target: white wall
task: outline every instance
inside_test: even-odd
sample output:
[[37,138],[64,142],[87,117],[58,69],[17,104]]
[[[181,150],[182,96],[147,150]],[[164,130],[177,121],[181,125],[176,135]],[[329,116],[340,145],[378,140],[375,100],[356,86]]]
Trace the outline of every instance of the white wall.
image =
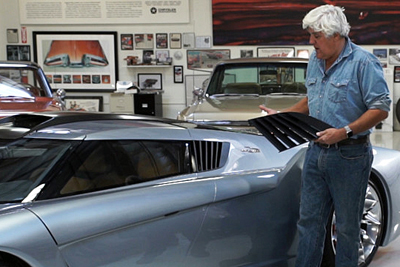
[[[0,41],[0,60],[6,60],[6,29],[18,29],[20,34],[21,27],[26,26],[28,33],[28,45],[31,45],[31,54],[33,57],[32,44],[32,31],[117,31],[118,35],[122,33],[176,33],[193,32],[198,36],[212,36],[212,11],[211,0],[189,0],[190,16],[190,22],[187,24],[146,24],[140,25],[136,24],[128,25],[120,24],[106,25],[21,25],[19,21],[19,8],[17,0],[0,0]],[[142,73],[145,72],[162,73],[163,77],[163,88],[165,92],[163,95],[163,109],[164,117],[175,118],[178,112],[185,107],[186,103],[185,88],[185,83],[173,83],[173,68],[148,68],[144,69],[136,68],[126,68],[125,56],[132,55],[132,50],[120,50],[120,45],[118,39],[118,52],[119,80],[131,80],[136,81],[138,72]],[[240,57],[240,49],[253,49],[255,57],[257,48],[252,46],[228,47],[212,47],[217,48],[231,49],[231,58]],[[104,97],[104,110],[109,112],[109,93],[86,93],[67,93],[70,95],[100,95]],[[180,49],[184,57],[180,60],[174,59],[173,64],[186,66],[186,49]],[[396,89],[400,92],[400,84],[394,84],[394,102],[398,102],[396,98],[400,97],[400,93],[396,93]],[[204,74],[184,68],[184,75],[197,74]],[[312,46],[296,46],[296,49],[304,48],[312,50]],[[392,45],[383,47],[387,48],[399,48],[400,45]],[[365,48],[372,52],[372,49],[376,46],[366,46]],[[393,65],[388,65],[388,67],[393,72]],[[170,49],[172,55],[177,49]]]

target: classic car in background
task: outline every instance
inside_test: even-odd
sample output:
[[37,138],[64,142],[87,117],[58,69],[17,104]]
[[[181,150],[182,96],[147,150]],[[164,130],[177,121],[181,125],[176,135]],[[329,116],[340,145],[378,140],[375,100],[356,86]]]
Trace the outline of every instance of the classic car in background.
[[258,107],[261,103],[273,109],[282,109],[290,106],[306,96],[305,78],[308,59],[299,58],[286,58],[282,57],[276,58],[246,58],[225,60],[218,63],[214,69],[205,88],[196,89],[194,92],[194,102],[179,113],[178,119],[202,124],[217,125],[224,127],[229,127],[248,126],[247,120],[264,115]]
[[[0,174],[0,266],[104,267],[119,266],[293,266],[296,255],[297,237],[296,223],[298,219],[300,180],[306,145],[299,145],[281,152],[261,135],[221,130],[211,127],[180,121],[141,116],[79,112],[42,112],[16,115],[0,119]],[[400,151],[374,148],[375,158],[368,188],[360,234],[360,266],[367,266],[380,245],[386,245],[399,235],[400,212]],[[329,257],[334,251],[334,223],[327,224],[328,234],[325,256]]]
[[40,66],[32,62],[22,62],[0,61],[0,117],[12,115],[22,112],[33,111],[49,111],[64,110],[65,106],[63,100],[65,94],[64,90],[60,89],[53,95],[52,91],[45,75]]

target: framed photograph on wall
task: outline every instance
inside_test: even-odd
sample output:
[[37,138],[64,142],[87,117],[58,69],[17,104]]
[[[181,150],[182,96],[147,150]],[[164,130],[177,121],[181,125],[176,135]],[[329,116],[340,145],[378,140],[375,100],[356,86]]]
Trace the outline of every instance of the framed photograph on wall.
[[195,34],[191,32],[189,33],[183,33],[182,38],[183,48],[187,49],[194,48],[195,48]]
[[394,82],[396,83],[400,83],[400,66],[395,66],[394,69]]
[[101,96],[66,96],[65,101],[66,107],[68,111],[79,111],[96,112],[103,111],[103,97]]
[[295,55],[295,48],[293,47],[261,47],[257,48],[257,56],[260,57],[294,57]]
[[173,49],[181,49],[182,47],[182,37],[181,33],[170,33],[170,48]]
[[135,48],[138,49],[153,49],[154,47],[154,35],[152,34],[149,33],[145,34],[135,34],[134,36],[135,44]]
[[[51,85],[53,89],[62,88],[66,90],[77,91],[115,91],[115,84],[118,79],[117,50],[117,32],[64,32],[56,31],[54,32],[33,32],[33,43],[34,61],[41,65],[45,73],[49,77],[53,77]],[[81,77],[81,83],[77,78],[74,83],[73,77]]]
[[162,74],[160,73],[139,73],[138,76],[138,85],[141,90],[162,90]]
[[166,33],[157,33],[156,36],[156,48],[161,49],[169,48],[168,47],[168,34]]
[[7,60],[12,61],[31,61],[30,46],[31,45],[7,45]]
[[175,65],[177,66],[174,66],[174,83],[183,83],[183,66],[179,65]]
[[166,63],[168,60],[170,56],[169,55],[169,50],[156,50],[156,57],[157,63]]
[[121,34],[121,41],[120,39],[121,45],[121,50],[133,50],[133,34]]
[[215,64],[222,60],[229,59],[230,57],[230,50],[228,49],[210,49],[206,50],[187,50],[187,68],[190,69],[200,68],[201,69],[210,69],[214,68]]

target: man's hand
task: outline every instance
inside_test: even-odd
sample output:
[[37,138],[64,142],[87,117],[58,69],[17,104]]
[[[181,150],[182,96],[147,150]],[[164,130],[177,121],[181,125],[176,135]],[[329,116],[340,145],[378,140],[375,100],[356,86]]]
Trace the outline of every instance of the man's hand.
[[320,132],[315,133],[319,136],[319,137],[313,142],[325,144],[329,145],[334,144],[347,138],[346,131],[344,128],[337,129],[335,128],[329,128],[325,130]]
[[259,108],[263,111],[267,112],[268,115],[270,115],[278,113],[278,111],[270,108],[267,108],[267,107],[263,105],[259,105]]

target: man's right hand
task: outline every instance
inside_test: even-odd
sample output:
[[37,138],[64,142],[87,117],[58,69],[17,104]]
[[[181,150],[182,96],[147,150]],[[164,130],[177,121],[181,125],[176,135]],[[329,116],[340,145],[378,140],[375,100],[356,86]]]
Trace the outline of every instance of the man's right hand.
[[261,110],[266,112],[268,116],[269,115],[270,115],[278,113],[278,111],[270,108],[267,108],[267,107],[263,105],[259,105],[259,107]]

